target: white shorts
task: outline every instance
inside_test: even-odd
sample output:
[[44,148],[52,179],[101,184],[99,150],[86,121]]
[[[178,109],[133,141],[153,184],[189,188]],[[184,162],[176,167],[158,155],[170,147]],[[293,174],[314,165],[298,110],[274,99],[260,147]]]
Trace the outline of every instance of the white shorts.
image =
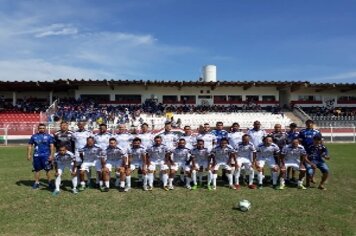
[[140,162],[133,162],[135,163],[131,163],[130,166],[131,171],[135,171],[133,170],[138,169],[142,167],[142,163]]
[[278,166],[275,161],[274,158],[266,158],[268,159],[263,159],[257,160],[256,164],[258,164],[256,165],[262,168],[267,164],[268,167],[272,169],[276,167],[278,167]]
[[73,163],[57,163],[58,174],[59,172],[60,176],[64,171],[67,167],[72,174],[72,171]]
[[182,162],[174,162],[176,163],[169,168],[176,171],[180,170],[178,169],[183,169],[185,171],[189,171],[191,170],[191,166],[190,165],[186,165],[186,162],[184,161],[180,161]]
[[296,161],[286,161],[285,163],[285,167],[286,169],[290,167],[291,168],[298,171],[301,170],[307,170],[304,168],[300,168],[300,163]]
[[225,162],[217,162],[215,166],[214,165],[214,170],[217,170],[215,171],[219,170],[220,167],[222,167],[222,169],[228,170],[232,170],[232,167]]
[[250,159],[245,157],[239,157],[238,156],[237,161],[239,168],[245,167],[245,169],[251,169],[252,167],[252,163]]
[[112,170],[112,169],[116,170],[118,168],[122,166],[122,161],[120,160],[108,160],[107,162],[106,160],[106,164],[105,167],[109,169],[110,173]]
[[150,161],[150,163],[148,167],[148,170],[153,171],[155,171],[157,166],[159,166],[160,170],[163,171],[168,170],[169,168],[167,164],[164,163],[166,162],[159,160],[155,161]]
[[95,167],[96,171],[101,171],[102,167],[101,162],[96,160],[95,161],[87,162],[89,161],[84,161],[81,166],[81,169],[79,170],[89,171],[91,167]]
[[195,164],[196,169],[200,169],[202,166],[203,169],[207,169],[209,166],[209,162],[207,161],[202,161]]

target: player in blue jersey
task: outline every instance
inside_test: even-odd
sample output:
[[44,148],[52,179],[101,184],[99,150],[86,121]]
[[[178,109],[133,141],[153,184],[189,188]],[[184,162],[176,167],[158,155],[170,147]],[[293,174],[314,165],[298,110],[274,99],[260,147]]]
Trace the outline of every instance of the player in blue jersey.
[[308,173],[307,178],[307,186],[310,186],[310,183],[313,179],[313,177],[317,168],[322,172],[322,178],[318,188],[322,190],[326,190],[326,189],[324,185],[326,181],[328,178],[329,172],[329,168],[327,164],[326,165],[325,160],[329,160],[330,158],[328,154],[328,150],[322,143],[322,138],[319,136],[317,136],[313,138],[313,143],[308,149],[308,155],[309,163],[306,163],[307,173]]
[[216,129],[212,130],[211,132],[216,138],[216,142],[217,146],[219,145],[222,138],[226,138],[228,137],[228,133],[227,131],[222,128],[224,128],[223,123],[224,122],[218,121],[216,124]]
[[302,144],[308,153],[308,148],[313,144],[313,140],[316,136],[321,138],[322,136],[319,130],[314,129],[314,121],[310,120],[308,120],[305,122],[306,128],[301,130],[299,133],[299,138]]
[[[40,171],[45,169],[46,175],[48,180],[49,188],[53,188],[53,184],[51,182],[50,170],[53,169],[52,163],[54,154],[54,140],[51,135],[46,133],[46,126],[43,124],[38,124],[38,131],[36,134],[32,135],[28,143],[27,153],[27,157],[28,161],[33,160],[33,171],[35,172],[34,176],[35,182],[32,187],[34,189],[38,189],[40,185],[39,186]],[[33,154],[32,152],[33,146],[34,147]]]

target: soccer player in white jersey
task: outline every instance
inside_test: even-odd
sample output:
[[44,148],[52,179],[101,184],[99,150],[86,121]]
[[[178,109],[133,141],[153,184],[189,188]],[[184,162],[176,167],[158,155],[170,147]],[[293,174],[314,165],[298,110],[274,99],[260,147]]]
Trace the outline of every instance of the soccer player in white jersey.
[[171,151],[163,144],[162,143],[162,139],[159,135],[154,138],[154,143],[151,147],[147,149],[147,153],[148,179],[148,190],[153,190],[154,174],[157,166],[160,167],[161,181],[162,179],[164,190],[168,191],[169,190],[168,186],[169,162],[171,154]]
[[[143,187],[144,191],[148,190],[147,186],[148,178],[147,174],[146,155],[146,151],[145,147],[141,145],[141,139],[137,137],[133,139],[131,149],[129,149],[129,153],[130,168],[131,172],[136,169],[140,169],[142,171],[143,179]],[[126,176],[127,182],[131,184],[131,173],[130,174]],[[129,190],[131,186],[128,186],[128,183],[126,187]]]
[[233,184],[233,179],[232,174],[233,168],[233,164],[236,163],[236,154],[234,150],[231,146],[228,145],[228,141],[227,138],[222,138],[220,141],[220,145],[214,148],[211,153],[212,162],[212,166],[211,168],[213,173],[212,176],[212,188],[208,184],[208,189],[211,190],[216,190],[216,187],[217,173],[220,167],[221,167],[226,170],[226,174],[229,182],[229,187],[236,190],[236,188]]
[[250,141],[250,136],[246,134],[242,136],[242,141],[238,143],[235,147],[237,155],[237,166],[235,166],[235,170],[234,174],[235,180],[235,185],[236,189],[240,188],[239,180],[241,171],[241,168],[244,167],[246,171],[247,171],[249,176],[249,180],[248,187],[251,189],[256,189],[256,186],[253,184],[254,172],[253,166],[255,166],[256,160],[256,150],[254,146]]
[[125,185],[125,174],[124,163],[128,160],[128,156],[126,151],[117,145],[117,140],[113,137],[109,139],[109,144],[105,151],[105,154],[101,160],[102,162],[103,176],[103,180],[105,183],[104,189],[100,188],[105,192],[109,191],[110,185],[110,180],[111,172],[115,170],[115,175],[116,179],[115,183],[115,187],[122,187],[119,189],[124,189]]
[[[93,137],[89,137],[88,136],[86,145],[80,150],[79,151],[80,158],[82,159],[82,163],[80,169],[80,175],[81,185],[79,189],[79,191],[83,191],[85,188],[85,183],[84,179],[85,177],[85,173],[87,173],[90,171],[91,167],[95,167],[95,168],[99,177],[99,179],[102,179],[102,175],[101,170],[102,172],[101,159],[103,153],[101,148],[95,145],[95,141]],[[88,179],[89,184],[90,183],[90,179]]]
[[154,135],[148,130],[149,127],[147,123],[143,123],[141,126],[141,131],[136,137],[140,138],[142,146],[147,149],[148,147],[152,146],[153,142]]
[[190,126],[189,125],[185,125],[187,126],[184,126],[184,134],[180,136],[180,140],[181,138],[185,139],[186,143],[185,147],[191,150],[195,147],[196,143],[197,139],[196,141],[196,136],[192,134],[192,131]]
[[[77,123],[78,129],[74,132],[73,136],[75,151],[76,160],[77,168],[81,169],[80,168],[80,167],[82,163],[82,159],[81,159],[79,154],[79,150],[83,149],[87,142],[87,138],[93,136],[93,133],[85,128],[86,123],[82,121],[81,121]],[[87,172],[88,185],[90,184],[91,174],[90,172]],[[78,172],[79,175],[79,170]]]
[[239,123],[235,122],[236,123],[233,123],[230,131],[227,136],[229,143],[230,146],[235,147],[242,141],[242,137],[244,134],[245,133],[240,130],[240,126]]
[[305,161],[309,162],[306,157],[306,152],[303,146],[299,144],[299,139],[297,138],[293,140],[291,144],[287,145],[282,149],[280,157],[280,162],[281,174],[279,190],[283,190],[285,186],[285,180],[286,172],[287,168],[291,168],[296,171],[299,171],[298,188],[301,189],[305,190],[306,189],[303,185],[303,181],[306,173],[306,169],[304,165]]
[[95,144],[101,148],[103,150],[105,150],[107,147],[109,143],[109,139],[111,138],[111,134],[107,131],[107,125],[105,124],[100,124],[99,127],[99,133],[97,133],[94,137],[95,140]]
[[181,168],[184,172],[185,177],[186,175],[186,188],[188,189],[192,189],[191,184],[192,178],[192,176],[194,180],[194,184],[193,188],[196,189],[197,185],[196,178],[196,170],[191,171],[191,167],[189,163],[190,161],[190,150],[185,147],[186,143],[185,139],[181,138],[182,139],[179,139],[177,148],[173,149],[171,158],[170,159],[169,167],[170,171],[168,188],[172,190],[174,189],[173,184],[173,180],[177,171]]
[[263,143],[263,139],[267,134],[265,130],[261,129],[261,125],[260,121],[255,121],[253,124],[253,128],[248,130],[247,134],[250,136],[250,139],[252,143],[253,143],[256,148],[261,144]]
[[263,143],[258,146],[256,150],[257,150],[257,157],[256,166],[258,173],[258,188],[262,190],[262,185],[264,176],[263,174],[264,170],[264,166],[267,164],[271,171],[272,175],[273,186],[276,190],[277,186],[279,168],[278,165],[278,161],[277,159],[280,152],[280,151],[279,147],[275,144],[273,142],[272,137],[268,136],[267,136],[263,139]]
[[171,122],[166,122],[165,125],[164,129],[165,129],[163,133],[160,135],[162,139],[162,144],[166,145],[168,149],[174,149],[177,145],[178,140],[178,136],[171,131],[172,129],[172,127]]
[[216,137],[215,135],[211,133],[210,129],[210,125],[207,123],[205,123],[203,127],[203,129],[201,133],[197,136],[197,140],[204,140],[204,147],[208,149],[208,152],[211,152],[216,143]]
[[[204,147],[204,140],[199,139],[201,140],[197,140],[197,143],[196,148],[191,149],[191,169],[194,170],[192,169],[199,170],[197,174],[199,178],[199,184],[202,188],[203,177],[204,175],[204,171],[208,172],[208,183],[210,183],[212,178],[212,173],[210,169],[210,156],[207,148]],[[194,183],[194,178],[193,181]]]
[[129,133],[126,129],[126,128],[125,124],[119,124],[118,129],[118,133],[114,136],[118,144],[121,148],[125,149],[126,153],[131,146],[131,144],[133,139],[133,135]]
[[63,173],[66,168],[70,170],[72,177],[72,191],[74,194],[78,193],[77,186],[77,182],[78,180],[76,171],[77,171],[76,165],[75,162],[75,156],[72,152],[68,151],[66,145],[61,145],[58,150],[54,157],[55,175],[56,176],[55,183],[55,189],[53,193],[54,196],[56,196],[60,193],[60,189],[61,179]]

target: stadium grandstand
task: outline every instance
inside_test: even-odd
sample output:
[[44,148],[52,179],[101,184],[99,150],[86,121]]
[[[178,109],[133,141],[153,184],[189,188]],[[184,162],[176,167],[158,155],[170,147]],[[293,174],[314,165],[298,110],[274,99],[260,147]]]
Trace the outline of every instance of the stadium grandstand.
[[73,129],[77,121],[86,120],[90,129],[96,129],[99,123],[106,123],[114,130],[119,123],[126,123],[129,128],[136,129],[143,123],[147,123],[155,130],[162,129],[167,120],[172,121],[175,128],[181,128],[188,123],[196,131],[204,123],[210,123],[213,127],[217,121],[223,121],[226,129],[237,121],[243,129],[252,127],[253,121],[260,120],[264,129],[272,129],[275,124],[280,124],[286,128],[292,121],[300,126],[308,119],[313,119],[319,128],[324,129],[324,133],[330,133],[329,138],[334,138],[331,133],[335,133],[334,140],[345,136],[355,141],[356,84],[344,84],[312,83],[305,81],[254,81],[218,81],[215,76],[209,78],[205,77],[197,81],[160,81],[124,80],[60,79],[52,81],[0,81],[0,137],[26,138],[35,131],[34,126],[40,122],[47,123],[52,131],[58,127],[58,123],[63,120],[69,121]]

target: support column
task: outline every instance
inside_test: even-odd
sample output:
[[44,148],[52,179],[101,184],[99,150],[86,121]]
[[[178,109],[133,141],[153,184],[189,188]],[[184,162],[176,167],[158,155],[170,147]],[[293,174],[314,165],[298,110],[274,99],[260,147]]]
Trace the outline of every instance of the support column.
[[12,98],[12,105],[15,106],[16,106],[17,100],[17,96],[15,95],[17,95],[15,91],[13,91],[12,96],[13,100]]
[[53,102],[53,93],[52,89],[49,93],[49,106],[51,106]]

